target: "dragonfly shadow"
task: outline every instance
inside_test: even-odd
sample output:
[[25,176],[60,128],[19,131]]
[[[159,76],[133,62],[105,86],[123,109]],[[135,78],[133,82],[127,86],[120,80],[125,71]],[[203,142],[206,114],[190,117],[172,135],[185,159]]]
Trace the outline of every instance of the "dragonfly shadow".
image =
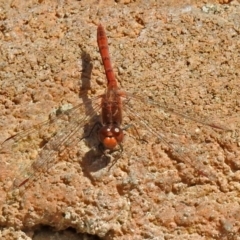
[[103,155],[105,154],[99,150],[101,149],[94,150],[96,149],[92,149],[86,153],[83,158],[81,164],[81,166],[85,174],[88,175],[92,173],[90,172],[96,172],[108,166],[109,162],[110,164],[111,157],[107,155]]
[[87,90],[91,90],[91,85],[90,81],[93,67],[93,63],[92,65],[90,54],[86,52],[83,49],[82,55],[81,53],[82,65],[81,83],[81,86],[79,96],[80,97],[84,99],[82,100],[86,100],[85,101],[89,99],[85,93],[86,97],[87,98],[83,98],[84,96],[82,94]]
[[[81,162],[81,166],[84,176],[85,176],[91,180],[93,184],[97,181],[99,181],[99,177],[109,173],[119,159],[123,153],[119,150],[114,150],[107,152],[102,150],[99,144],[98,150],[91,149],[90,151],[86,153]],[[102,173],[101,169],[102,170],[105,169]]]
[[90,149],[90,151],[86,152],[82,158],[80,162],[82,168],[85,174],[89,177],[90,172],[95,172],[107,166],[110,161],[110,157],[105,155],[103,151],[99,146],[99,142],[97,134],[101,126],[100,118],[97,112],[96,113],[91,100],[86,92],[91,90],[91,77],[93,65],[92,64],[90,54],[89,54],[83,50],[81,57],[82,61],[81,87],[79,96],[82,100],[85,107],[85,114],[86,116],[95,112],[94,117],[90,116],[90,120],[84,127],[84,135],[82,139],[86,142]]

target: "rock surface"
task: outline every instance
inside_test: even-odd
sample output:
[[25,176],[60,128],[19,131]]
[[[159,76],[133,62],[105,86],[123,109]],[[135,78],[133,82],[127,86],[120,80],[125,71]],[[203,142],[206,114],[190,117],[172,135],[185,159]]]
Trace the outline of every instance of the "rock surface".
[[[137,124],[137,132],[145,141],[137,139],[136,134],[131,134],[132,128],[126,131],[126,135],[123,145],[123,152],[114,164],[106,163],[107,157],[100,157],[91,150],[93,142],[86,140],[80,142],[69,151],[59,155],[56,162],[50,169],[33,177],[29,183],[22,187],[10,191],[13,179],[16,175],[20,165],[26,165],[24,156],[14,156],[14,164],[8,158],[8,154],[1,153],[0,194],[1,209],[0,224],[0,239],[105,239],[238,239],[240,224],[240,200],[239,196],[240,182],[240,139],[239,135],[240,119],[239,75],[240,71],[240,1],[223,1],[223,6],[217,2],[193,1],[170,1],[164,4],[159,1],[133,1],[129,0],[117,1],[22,1],[0,2],[1,33],[0,90],[0,142],[47,119],[57,109],[63,110],[84,101],[81,89],[88,90],[88,98],[99,95],[105,88],[105,78],[96,39],[97,26],[100,21],[105,27],[108,37],[110,52],[116,75],[121,87],[134,94],[138,93],[161,103],[167,103],[179,111],[197,118],[208,116],[209,122],[221,123],[227,130],[214,130],[210,127],[164,114],[159,118],[160,110],[154,106],[136,106],[136,112],[142,115],[152,128],[158,131],[163,131],[169,142],[184,152],[178,154],[171,151],[161,141],[157,141],[150,136]],[[126,114],[124,118],[126,123],[134,121],[134,117]],[[50,227],[60,232],[53,234],[45,227]]]

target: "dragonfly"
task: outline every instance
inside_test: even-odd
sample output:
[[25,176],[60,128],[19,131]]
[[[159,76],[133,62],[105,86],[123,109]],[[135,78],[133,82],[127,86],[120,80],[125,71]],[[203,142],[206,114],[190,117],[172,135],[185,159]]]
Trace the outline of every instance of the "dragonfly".
[[[145,132],[165,145],[181,159],[198,171],[204,174],[204,164],[192,160],[194,159],[183,151],[179,151],[180,148],[162,132],[158,126],[151,124],[151,120],[147,116],[157,117],[160,109],[175,116],[217,129],[226,130],[226,128],[220,124],[206,120],[199,119],[189,115],[181,113],[172,106],[163,105],[150,99],[146,96],[125,91],[119,87],[113,69],[109,52],[107,35],[102,24],[99,24],[97,28],[97,41],[99,50],[104,68],[107,81],[107,86],[105,92],[98,96],[81,103],[72,108],[62,112],[42,123],[8,138],[1,145],[0,154],[7,154],[6,161],[9,161],[9,166],[13,166],[15,174],[13,178],[13,188],[19,188],[33,179],[37,175],[45,172],[53,166],[61,153],[75,145],[83,139],[90,136],[97,124],[97,138],[103,149],[113,151],[119,147],[123,152],[122,145],[125,135],[124,131],[128,128],[135,128],[138,132],[139,127],[145,129]],[[90,134],[85,132],[85,126],[92,122]],[[124,117],[128,117],[127,121],[133,122],[123,127],[123,121]],[[95,122],[96,116],[100,117],[100,121]],[[140,106],[145,106],[144,110]],[[148,111],[143,113],[142,111]]]

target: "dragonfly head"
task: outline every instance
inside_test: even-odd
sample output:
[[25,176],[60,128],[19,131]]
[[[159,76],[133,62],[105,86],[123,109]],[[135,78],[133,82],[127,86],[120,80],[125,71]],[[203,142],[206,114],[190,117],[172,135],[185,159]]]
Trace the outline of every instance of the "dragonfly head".
[[105,125],[107,126],[103,126],[99,131],[99,134],[98,132],[100,142],[103,144],[106,149],[110,149],[111,150],[113,149],[119,144],[123,141],[123,130],[116,125]]

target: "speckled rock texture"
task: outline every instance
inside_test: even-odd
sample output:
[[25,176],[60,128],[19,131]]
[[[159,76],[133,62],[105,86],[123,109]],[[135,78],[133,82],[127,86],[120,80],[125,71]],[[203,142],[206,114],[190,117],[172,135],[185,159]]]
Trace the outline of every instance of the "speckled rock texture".
[[[124,112],[123,126],[126,126],[123,151],[101,154],[95,129],[87,138],[80,140],[81,133],[88,133],[97,117],[88,122],[89,116],[82,127],[76,131],[76,139],[47,166],[45,171],[31,175],[31,180],[19,188],[12,188],[13,179],[24,169],[33,163],[44,144],[55,137],[50,134],[52,129],[45,135],[44,126],[39,124],[40,134],[34,134],[21,144],[16,141],[17,149],[0,149],[0,239],[176,239],[180,240],[227,239],[240,240],[240,132],[240,2],[235,0],[218,2],[196,1],[147,1],[143,0],[103,1],[88,0],[76,1],[51,0],[22,1],[18,0],[6,1],[0,0],[0,6],[0,142],[22,131],[26,131],[57,114],[80,104],[76,112],[70,118],[81,118],[89,114],[93,98],[104,92],[106,85],[106,79],[97,45],[96,34],[99,21],[106,28],[113,67],[120,87],[136,96],[145,97],[150,101],[144,102],[136,98],[130,109]],[[57,137],[68,128],[68,124],[60,126]],[[187,115],[204,123],[187,120]],[[223,129],[213,129],[206,125],[219,126]]]

